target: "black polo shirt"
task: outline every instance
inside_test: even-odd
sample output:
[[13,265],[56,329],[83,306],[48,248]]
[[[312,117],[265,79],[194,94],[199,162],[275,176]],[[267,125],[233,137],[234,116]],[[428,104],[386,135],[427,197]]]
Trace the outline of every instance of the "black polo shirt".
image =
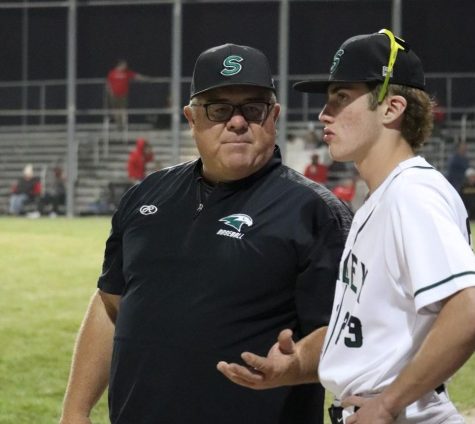
[[112,230],[106,246],[103,268],[98,284],[102,291],[122,296],[115,334],[109,393],[110,417],[113,424],[233,424],[322,423],[323,391],[319,384],[255,391],[232,384],[215,369],[219,360],[239,362],[242,350],[265,355],[282,329],[291,327],[298,338],[329,322],[338,264],[351,218],[349,210],[326,189],[281,164],[279,149],[264,168],[243,180],[216,185],[207,196],[203,195],[199,160],[158,171],[127,192],[112,220]]

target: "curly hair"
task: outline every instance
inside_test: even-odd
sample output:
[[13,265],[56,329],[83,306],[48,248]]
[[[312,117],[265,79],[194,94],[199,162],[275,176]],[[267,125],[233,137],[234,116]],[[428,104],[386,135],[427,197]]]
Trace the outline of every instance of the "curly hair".
[[[434,100],[425,92],[419,89],[406,86],[392,84],[389,86],[388,95],[399,95],[405,98],[407,102],[407,106],[404,112],[401,128],[402,135],[414,151],[420,149],[430,136],[433,128],[433,111],[435,104]],[[369,86],[370,92],[370,110],[375,110],[378,105],[378,96],[381,84],[377,84]]]

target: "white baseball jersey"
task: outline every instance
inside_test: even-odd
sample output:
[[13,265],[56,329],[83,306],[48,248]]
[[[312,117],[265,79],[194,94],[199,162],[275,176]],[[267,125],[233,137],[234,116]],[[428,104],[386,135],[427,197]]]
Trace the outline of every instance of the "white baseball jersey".
[[475,285],[475,257],[470,245],[469,223],[465,208],[459,196],[447,180],[421,157],[414,157],[399,164],[356,213],[348,237],[340,266],[332,314],[320,362],[319,373],[322,384],[339,399],[352,395],[370,396],[380,392],[394,380],[420,346],[441,307],[441,300],[466,287]]

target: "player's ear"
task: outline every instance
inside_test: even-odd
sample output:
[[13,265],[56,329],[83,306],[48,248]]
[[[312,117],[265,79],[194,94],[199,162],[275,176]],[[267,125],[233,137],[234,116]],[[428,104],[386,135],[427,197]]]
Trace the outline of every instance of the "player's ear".
[[407,106],[407,100],[403,96],[397,95],[388,95],[384,101],[383,105],[384,107],[384,114],[383,121],[385,124],[389,124],[398,120],[403,114]]

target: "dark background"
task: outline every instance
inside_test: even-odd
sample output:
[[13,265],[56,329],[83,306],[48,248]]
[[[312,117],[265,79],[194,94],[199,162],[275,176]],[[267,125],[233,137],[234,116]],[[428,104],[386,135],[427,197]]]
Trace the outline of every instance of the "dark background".
[[[146,75],[157,77],[171,76],[172,18],[173,6],[169,4],[126,6],[85,6],[79,2],[77,28],[77,78],[103,78],[119,57],[127,59],[131,68]],[[391,25],[391,0],[359,0],[307,1],[291,0],[290,5],[289,44],[289,75],[319,73],[326,73],[334,53],[343,40],[358,33],[370,33]],[[211,2],[185,1],[183,5],[182,60],[183,77],[191,77],[194,61],[200,52],[212,46],[229,42],[252,45],[264,51],[269,58],[274,74],[278,74],[278,45],[279,1]],[[402,0],[402,36],[422,58],[426,72],[475,72],[475,0]],[[65,79],[67,58],[67,8],[29,8],[28,13],[28,80]],[[0,74],[0,81],[22,81],[22,17],[26,12],[21,9],[0,9],[0,35],[2,42]],[[474,105],[475,78],[454,82],[453,91],[461,106]],[[64,107],[64,92],[54,96],[54,90],[49,90],[48,107]],[[160,93],[161,104],[153,103],[157,93],[146,93],[142,96],[147,107],[151,103],[159,107],[166,105],[167,94]],[[84,89],[78,93],[78,104],[87,107],[88,91]],[[441,79],[439,87],[436,81],[431,82],[433,92],[440,92],[444,103],[444,83]],[[289,102],[293,101],[297,94],[290,90]],[[188,87],[183,85],[185,101]],[[4,99],[0,102],[4,107],[9,105]]]
[[[78,6],[78,65],[77,78],[103,77],[118,58],[127,58],[132,68],[153,76],[169,76],[171,67],[172,4],[117,6],[102,7]],[[358,33],[369,33],[391,25],[391,2],[385,0],[335,1],[290,1],[289,52],[289,74],[323,73],[327,71],[331,57],[343,40]],[[252,45],[261,49],[268,55],[274,72],[278,73],[278,34],[279,2],[248,1],[240,3],[183,3],[183,76],[190,76],[195,58],[203,50],[211,46],[229,42]],[[427,72],[475,72],[475,2],[471,0],[403,0],[402,34],[422,59]],[[28,10],[29,30],[29,58],[28,79],[62,79],[66,77],[67,8],[32,8]],[[22,9],[0,9],[0,33],[2,41],[0,81],[22,80]]]

